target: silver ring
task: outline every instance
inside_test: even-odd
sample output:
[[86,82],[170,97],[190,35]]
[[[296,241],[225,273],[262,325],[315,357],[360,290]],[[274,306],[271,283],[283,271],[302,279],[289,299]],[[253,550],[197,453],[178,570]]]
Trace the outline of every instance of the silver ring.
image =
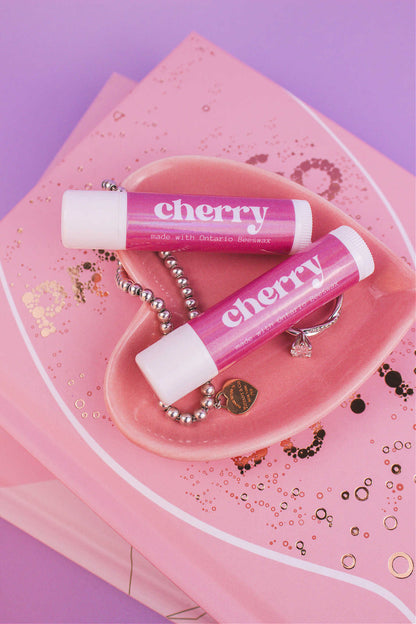
[[293,357],[311,357],[312,353],[312,346],[308,337],[318,334],[330,327],[338,321],[343,301],[343,296],[341,293],[334,301],[334,309],[328,318],[322,323],[315,326],[304,328],[292,327],[286,330],[286,333],[296,337],[292,345],[290,352]]

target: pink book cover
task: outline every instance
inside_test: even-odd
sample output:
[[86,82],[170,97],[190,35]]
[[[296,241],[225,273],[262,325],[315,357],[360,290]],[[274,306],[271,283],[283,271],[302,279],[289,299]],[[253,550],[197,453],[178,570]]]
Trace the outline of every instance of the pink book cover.
[[[190,36],[123,101],[26,196],[1,225],[2,330],[1,392],[16,409],[13,420],[1,411],[2,427],[124,539],[219,622],[288,621],[329,622],[402,622],[414,620],[414,412],[413,391],[415,339],[414,328],[398,339],[396,347],[376,371],[319,422],[283,441],[238,457],[201,461],[179,461],[157,455],[127,440],[109,416],[102,391],[106,367],[114,347],[138,310],[136,301],[118,292],[114,283],[114,256],[109,250],[75,251],[63,249],[60,243],[60,201],[65,188],[97,188],[105,176],[121,181],[136,169],[163,157],[180,155],[219,156],[283,175],[329,200],[384,242],[406,264],[413,263],[413,177],[283,90],[195,34]],[[230,288],[233,278],[248,281],[249,269],[241,277],[230,259],[221,289]],[[330,392],[321,378],[315,391]],[[320,453],[309,453],[319,437]],[[143,274],[152,261],[143,255]],[[218,276],[206,288],[214,289]]]

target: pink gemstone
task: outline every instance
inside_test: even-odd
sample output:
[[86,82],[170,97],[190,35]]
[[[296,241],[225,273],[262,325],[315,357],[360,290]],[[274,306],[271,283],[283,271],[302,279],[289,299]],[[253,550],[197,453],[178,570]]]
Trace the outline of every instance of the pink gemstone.
[[301,333],[297,337],[293,343],[290,352],[293,357],[301,357],[305,358],[307,357],[311,357],[312,351],[312,346],[310,342],[306,336]]

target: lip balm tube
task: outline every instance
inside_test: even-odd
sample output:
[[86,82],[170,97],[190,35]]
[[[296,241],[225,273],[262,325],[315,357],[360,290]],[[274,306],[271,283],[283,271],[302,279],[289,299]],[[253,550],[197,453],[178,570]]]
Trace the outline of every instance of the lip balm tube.
[[354,284],[372,274],[374,267],[372,255],[365,242],[355,230],[348,226],[340,226],[313,244],[306,250],[286,259],[281,263],[189,322],[179,327],[136,355],[136,363],[162,402],[170,405],[222,371],[270,339],[286,330],[317,308],[338,296]]
[[311,243],[312,217],[310,204],[304,200],[272,199],[200,195],[66,190],[63,196],[61,229],[63,246],[71,248],[102,248],[116,250],[132,249],[155,251],[171,250],[226,251],[252,253],[294,253],[307,247]]

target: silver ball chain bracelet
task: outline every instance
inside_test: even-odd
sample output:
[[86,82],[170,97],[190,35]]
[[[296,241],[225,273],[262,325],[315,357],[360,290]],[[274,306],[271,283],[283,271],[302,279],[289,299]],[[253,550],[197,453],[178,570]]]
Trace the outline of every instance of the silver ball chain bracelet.
[[[232,413],[243,413],[242,409],[236,412],[232,406],[228,407],[227,398],[227,383],[217,394],[211,379],[200,387],[202,397],[199,407],[193,413],[181,412],[177,407],[159,402],[160,406],[168,417],[177,422],[187,425],[204,420],[207,416],[208,411],[212,408],[220,409],[226,406]],[[153,291],[135,282],[129,277],[119,259],[116,274],[116,284],[123,291],[133,296],[137,296],[142,301],[148,304],[155,313],[160,323],[160,330],[163,336],[173,331],[170,312],[166,307],[163,299],[155,296]],[[291,327],[285,332],[295,337],[290,352],[293,357],[311,357],[312,347],[308,337],[320,333],[334,324],[339,319],[343,298],[342,293],[334,301],[334,307],[332,312],[325,322],[318,325],[306,328]],[[156,252],[161,261],[175,280],[184,301],[185,309],[190,320],[196,318],[200,313],[198,305],[188,279],[184,274],[183,268],[179,266],[176,257],[169,251]],[[244,384],[244,390],[251,406],[257,395],[257,390],[249,384],[240,380],[235,380],[239,385]],[[113,180],[105,179],[102,183],[102,188],[111,191],[125,192],[123,188],[117,185]]]
[[[169,333],[173,330],[170,311],[165,307],[164,299],[155,296],[153,291],[130,279],[121,262],[119,260],[116,272],[116,284],[123,291],[133,296],[137,296],[142,301],[148,304],[155,313],[160,323],[160,330],[163,336]],[[186,425],[205,419],[209,410],[213,407],[219,409],[223,407],[220,396],[216,396],[216,390],[210,379],[200,387],[202,397],[199,407],[192,413],[182,412],[174,406],[159,402],[160,406],[170,419]],[[168,269],[175,280],[184,301],[185,309],[190,321],[199,315],[198,305],[188,279],[184,274],[184,270],[179,265],[174,255],[168,251],[160,251],[158,256],[163,264]],[[103,180],[102,188],[106,190],[123,192],[124,190],[111,180]]]

